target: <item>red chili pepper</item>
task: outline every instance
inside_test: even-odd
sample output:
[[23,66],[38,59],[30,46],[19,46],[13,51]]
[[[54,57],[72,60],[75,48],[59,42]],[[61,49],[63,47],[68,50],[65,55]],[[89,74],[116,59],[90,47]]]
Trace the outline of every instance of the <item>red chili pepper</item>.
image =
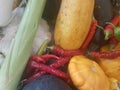
[[83,51],[81,50],[64,50],[58,46],[54,46],[53,53],[58,55],[61,56],[66,57],[70,57],[75,55],[79,55],[83,54]]
[[[70,58],[71,57],[64,57],[66,58],[60,57],[59,59],[55,61],[51,64],[50,63],[49,67],[56,69],[60,67],[69,62]],[[40,71],[35,73],[25,81],[24,80],[24,84],[28,83],[41,76],[45,74],[47,74],[47,72],[45,71]],[[33,65],[31,67],[35,66],[34,65],[34,63],[33,61],[31,65]],[[38,71],[38,68],[37,69]]]
[[66,58],[61,57],[60,58],[51,64],[50,67],[52,67],[56,69],[64,65],[69,62],[69,61],[71,57],[64,57]]
[[46,63],[47,59],[42,58],[41,56],[35,55],[31,57],[31,60],[33,60],[39,63]]
[[46,63],[48,59],[52,58],[55,59],[59,59],[59,57],[55,55],[51,54],[44,54],[46,55],[38,56],[36,55],[32,57],[32,60],[34,60],[39,63],[42,62],[42,63]]
[[111,59],[111,60],[120,56],[120,50],[116,51],[108,52],[93,52],[92,51],[91,56],[97,58],[102,58]]
[[[69,61],[71,57],[66,57],[62,58],[64,57],[59,57],[59,59],[58,59],[51,64],[49,66],[56,69],[59,68],[69,62]],[[32,65],[32,67],[33,67],[33,66]]]
[[55,55],[51,54],[47,54],[40,56],[45,59],[50,59],[51,58],[55,59],[59,59],[59,57]]
[[114,30],[114,26],[118,26],[117,25],[119,22],[119,16],[117,15],[115,15],[112,21],[106,26],[104,30],[105,38],[107,41],[112,34],[113,36],[114,31],[112,30]]
[[33,61],[30,57],[30,59],[26,67],[24,72],[24,76],[28,77],[32,75],[34,73],[35,69],[36,68],[32,67],[32,63]]
[[32,72],[34,69],[31,64],[31,63],[33,60],[37,62],[38,63],[45,63],[49,60],[47,59],[53,58],[54,59],[58,59],[60,58],[55,55],[50,54],[46,54],[41,56],[35,55],[31,57],[29,62],[24,73],[27,75],[31,73],[32,73]]
[[45,66],[44,64],[40,64],[39,67],[41,70],[44,70],[49,73],[57,76],[62,78],[66,80],[68,84],[70,81],[70,80],[69,76],[65,73],[59,70],[49,67],[50,66]]
[[33,65],[33,66],[37,68],[38,69],[45,71],[48,73],[55,75],[64,79],[67,80],[68,83],[70,80],[67,74],[59,70],[53,68],[49,66],[42,64],[43,63],[37,64],[35,61]]
[[[35,60],[33,61],[32,59],[31,62],[29,62],[29,67],[27,67],[24,73],[25,75],[27,75],[27,77],[30,77],[27,79],[26,80],[23,80],[23,82],[21,82],[22,83],[22,85],[25,85],[25,84],[29,83],[35,79],[47,73],[44,71],[39,70],[39,68],[34,67],[36,65],[36,63],[39,64],[38,62],[36,62]],[[33,68],[34,68],[34,72],[33,72]],[[29,72],[27,72],[28,70]],[[31,74],[31,73],[33,73]],[[32,68],[32,69],[31,69]],[[28,76],[29,75],[29,76]]]
[[35,70],[34,66],[33,68],[32,65],[33,60],[37,62],[38,63],[46,63],[47,60],[44,60],[42,57],[35,55],[32,57],[31,57],[28,63],[24,72],[24,75],[28,77],[33,74],[33,73]]
[[97,27],[96,27],[98,23],[98,21],[94,19],[91,25],[91,27],[87,37],[83,44],[81,48],[84,49],[86,48],[92,39],[95,33]]
[[120,16],[119,14],[119,20],[118,25],[120,28]]

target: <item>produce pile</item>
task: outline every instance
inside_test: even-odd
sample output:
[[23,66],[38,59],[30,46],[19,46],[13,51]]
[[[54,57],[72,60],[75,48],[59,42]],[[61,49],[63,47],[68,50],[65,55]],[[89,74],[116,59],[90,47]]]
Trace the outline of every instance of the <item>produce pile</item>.
[[[1,64],[0,73],[0,90],[120,90],[120,76],[119,78],[120,72],[120,0],[46,0],[24,0],[18,3],[20,4],[14,6],[15,13],[22,10],[22,14],[17,13],[13,20],[8,25],[4,27],[1,24],[1,29],[4,35],[0,41],[0,60]],[[13,29],[14,33],[9,34],[9,29]],[[17,20],[18,24],[14,24]],[[7,47],[3,47],[6,43]],[[19,21],[16,19],[20,17]],[[11,75],[13,77],[10,79]]]

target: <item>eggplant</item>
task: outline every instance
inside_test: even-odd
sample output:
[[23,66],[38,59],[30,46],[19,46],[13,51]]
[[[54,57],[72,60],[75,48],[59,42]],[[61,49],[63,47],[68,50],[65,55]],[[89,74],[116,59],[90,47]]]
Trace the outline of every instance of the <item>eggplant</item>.
[[61,0],[47,0],[44,12],[43,11],[43,16],[42,16],[46,21],[47,19],[48,23],[56,25],[55,24],[55,23],[59,9],[60,8]]
[[114,9],[114,14],[116,14],[120,15],[120,4],[119,6],[115,6]]
[[72,90],[71,87],[59,78],[53,75],[45,75],[33,81],[25,86],[24,86],[22,90]]
[[120,15],[120,0],[114,0],[114,6],[113,4],[114,10],[114,14],[116,14]]
[[98,51],[99,51],[101,47],[107,43],[107,40],[104,40],[105,37],[103,31],[99,28],[97,28],[97,30],[92,40],[88,46],[87,48],[87,52]]
[[108,22],[112,19],[113,15],[113,9],[112,5],[111,0],[95,0],[94,14],[95,18],[98,20],[98,24],[103,27],[104,27],[106,22]]
[[[106,22],[110,22],[113,17],[113,7],[111,1],[112,0],[95,0],[94,15],[95,19],[98,21],[98,25],[104,28],[106,26]],[[107,40],[104,39],[105,35],[104,37],[104,33],[102,29],[101,28],[97,28],[97,29],[94,36],[92,40],[88,46],[87,51],[91,52],[92,51],[99,51],[101,47],[107,43]]]
[[115,6],[117,1],[118,0],[111,0],[113,6]]

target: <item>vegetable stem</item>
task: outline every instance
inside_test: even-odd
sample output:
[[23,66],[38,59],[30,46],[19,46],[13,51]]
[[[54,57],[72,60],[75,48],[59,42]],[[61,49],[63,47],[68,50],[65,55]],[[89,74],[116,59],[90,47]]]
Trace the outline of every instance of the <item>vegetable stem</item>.
[[49,42],[48,38],[47,40],[44,41],[42,45],[41,45],[39,50],[37,54],[38,55],[42,55]]

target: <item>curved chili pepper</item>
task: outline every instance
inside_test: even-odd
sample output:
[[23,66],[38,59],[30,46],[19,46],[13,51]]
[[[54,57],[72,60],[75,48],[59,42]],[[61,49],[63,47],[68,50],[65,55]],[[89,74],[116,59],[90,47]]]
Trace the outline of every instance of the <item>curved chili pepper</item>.
[[24,73],[27,75],[31,73],[31,71],[35,70],[34,69],[31,64],[31,63],[33,60],[37,62],[38,63],[45,63],[49,60],[48,59],[52,58],[55,59],[59,59],[59,57],[55,55],[51,54],[46,54],[41,56],[35,55],[31,57],[27,66]]
[[46,63],[47,59],[42,58],[41,56],[35,55],[31,57],[31,60],[33,60],[39,63],[41,62],[42,63]]
[[91,27],[87,37],[83,44],[81,48],[84,49],[86,48],[92,39],[95,33],[97,24],[98,24],[97,20],[94,19],[91,25]]
[[58,55],[61,56],[66,57],[70,57],[76,55],[80,55],[84,53],[82,50],[64,50],[58,46],[54,46],[53,53]]
[[36,77],[40,77],[40,76],[45,74],[48,73],[53,74],[66,80],[68,81],[66,82],[69,82],[69,78],[68,75],[61,71],[54,68],[50,66],[45,65],[41,63],[38,64],[37,62],[33,61],[32,64],[34,68],[38,68],[36,69],[42,70],[42,71],[35,74],[26,81],[27,82],[29,82],[35,79]]
[[114,34],[114,31],[115,25],[116,27],[119,21],[119,16],[117,15],[115,15],[112,21],[109,23],[108,24],[105,28],[104,31],[105,36],[105,40],[108,40],[110,36]]
[[36,68],[32,67],[32,65],[33,59],[30,58],[28,63],[25,69],[24,73],[24,77],[28,77],[32,75],[34,73],[35,69]]
[[57,68],[58,68],[64,65],[69,62],[69,61],[71,57],[64,57],[66,58],[61,57],[61,58],[58,59],[60,60],[57,60],[50,65],[50,67]]
[[61,71],[53,68],[49,66],[45,65],[41,63],[39,64],[35,62],[33,62],[33,66],[38,69],[42,70],[48,73],[53,74],[66,80],[67,80],[68,83],[70,80],[68,76],[68,75]]
[[[55,61],[51,64],[48,66],[55,69],[59,68],[65,64],[69,62],[70,58],[71,57],[64,57],[66,58],[60,57],[59,59]],[[39,70],[40,71],[36,72],[30,77],[25,81],[21,83],[23,84],[26,84],[41,76],[47,74],[46,69],[45,71],[41,71]],[[34,66],[35,65],[34,62],[35,62],[34,60],[33,62],[30,62],[32,63],[31,66],[32,67],[36,68]],[[38,68],[35,69],[37,69],[38,70]],[[39,64],[40,63],[38,63],[38,64]],[[36,62],[36,63],[37,63],[37,62]]]
[[120,56],[120,50],[116,51],[108,52],[92,52],[91,55],[92,57],[97,58],[102,58],[111,59],[111,60]]

